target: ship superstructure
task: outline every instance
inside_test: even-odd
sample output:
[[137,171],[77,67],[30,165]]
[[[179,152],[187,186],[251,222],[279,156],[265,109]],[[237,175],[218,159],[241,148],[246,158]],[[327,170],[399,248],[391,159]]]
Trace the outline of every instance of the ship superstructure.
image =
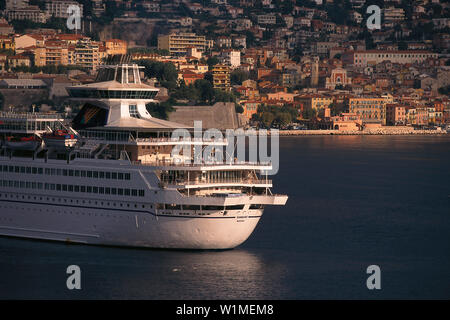
[[[272,168],[271,164],[242,162],[238,163],[212,163],[192,161],[192,154],[207,147],[219,150],[227,145],[228,141],[211,139],[174,139],[172,133],[177,129],[192,132],[192,127],[152,117],[146,109],[146,104],[153,101],[159,89],[141,83],[139,66],[130,62],[127,57],[113,58],[100,70],[95,83],[67,88],[71,97],[85,103],[70,125],[59,114],[25,114],[21,116],[9,113],[0,114],[0,133],[2,140],[0,163],[0,234],[4,235],[94,244],[187,249],[225,249],[237,247],[250,236],[262,215],[265,205],[284,205],[288,196],[271,194],[272,181],[267,179],[267,172]],[[18,139],[33,137],[37,142],[35,146],[26,149],[11,143],[11,137]],[[187,147],[190,152],[174,155],[173,149]]]

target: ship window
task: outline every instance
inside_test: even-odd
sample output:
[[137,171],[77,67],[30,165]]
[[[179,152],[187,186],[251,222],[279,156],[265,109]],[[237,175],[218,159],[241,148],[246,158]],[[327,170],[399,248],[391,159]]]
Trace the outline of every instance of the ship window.
[[125,196],[130,196],[130,189],[124,189],[124,192]]
[[139,195],[140,197],[144,197],[145,193],[145,191],[143,190],[139,190]]
[[67,176],[68,174],[68,170],[64,169],[63,170],[63,176]]
[[110,179],[111,177],[111,173],[110,172],[106,172],[105,175],[106,179]]
[[140,116],[137,110],[137,106],[135,105],[129,105],[129,111],[130,117],[138,118],[139,120]]
[[86,171],[82,170],[84,171],[80,171],[81,178],[82,177],[86,177]]
[[264,207],[263,205],[259,204],[252,204],[251,206],[250,204],[250,209],[263,209]]
[[68,190],[69,192],[73,192],[74,190],[74,186],[72,185],[68,185]]
[[118,188],[117,191],[118,191],[118,195],[123,195],[124,194],[124,190],[122,188]]
[[119,180],[123,180],[123,173],[118,173],[118,178]]
[[31,167],[27,167],[26,169],[26,173],[29,174],[31,173]]
[[111,193],[112,195],[116,195],[117,193],[117,189],[115,188],[111,188]]
[[67,185],[63,184],[62,187],[62,191],[67,191]]
[[92,178],[92,171],[87,171],[87,176],[88,178]]
[[93,194],[94,193],[96,193],[97,195],[98,191],[98,187],[94,187],[96,186],[92,187]]
[[84,192],[82,193],[86,192],[86,186],[81,186],[80,190],[82,191],[80,192]]
[[104,194],[105,192],[104,187],[99,187],[99,194]]
[[111,191],[109,187],[106,187],[105,190],[105,194],[109,194],[108,195],[112,192]]
[[99,173],[97,171],[93,171],[93,178],[98,178],[99,177]]
[[76,192],[80,192],[80,186],[76,185],[74,187],[74,191]]
[[171,204],[166,204],[166,209],[177,210],[181,210],[181,205]]
[[222,206],[202,206],[202,209],[205,210],[224,210],[224,207]]
[[227,205],[226,210],[242,210],[244,207],[244,205],[235,205],[233,206],[228,206]]
[[186,210],[200,210],[200,206],[198,205],[183,205],[183,209]]
[[111,175],[112,179],[117,179],[117,173],[116,172],[112,172]]
[[69,176],[74,176],[74,170],[69,170]]
[[25,167],[20,167],[20,173],[25,173]]
[[19,173],[20,171],[20,167],[16,166],[15,167],[15,173]]
[[163,204],[157,204],[157,209],[164,209],[165,205]]
[[74,175],[76,176],[74,177],[79,177],[80,175],[80,171],[79,170],[75,170]]
[[125,180],[130,180],[131,176],[130,178],[130,173],[125,173]]
[[59,191],[61,191],[61,184],[57,184],[56,186],[56,190]]
[[88,193],[92,193],[92,186],[87,186],[86,189],[87,194]]
[[99,178],[104,179],[105,177],[105,172],[99,172]]
[[[48,175],[50,175],[51,174],[51,170],[48,168],[45,169],[45,174]],[[35,172],[35,168],[31,168],[33,169],[33,173],[35,173],[34,170]]]
[[132,196],[137,196],[138,194],[138,190],[134,189],[132,189]]

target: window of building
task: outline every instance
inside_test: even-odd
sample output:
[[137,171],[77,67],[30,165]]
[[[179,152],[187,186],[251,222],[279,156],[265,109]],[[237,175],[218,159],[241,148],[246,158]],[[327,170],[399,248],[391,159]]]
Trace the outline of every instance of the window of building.
[[137,106],[135,105],[129,105],[129,113],[131,117],[138,118],[139,120],[140,116],[137,110]]

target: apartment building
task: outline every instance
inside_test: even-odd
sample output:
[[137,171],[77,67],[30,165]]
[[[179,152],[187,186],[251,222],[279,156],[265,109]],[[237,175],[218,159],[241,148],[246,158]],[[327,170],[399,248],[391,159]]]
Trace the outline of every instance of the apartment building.
[[421,63],[425,61],[430,58],[438,58],[438,54],[427,51],[417,50],[395,51],[388,50],[384,51],[378,50],[368,50],[366,51],[352,51],[344,52],[342,56],[343,63],[347,65],[353,65],[359,67],[364,67],[378,64],[384,61],[389,61],[393,63],[404,64]]
[[389,125],[405,125],[407,120],[406,115],[406,107],[398,104],[387,104],[386,107],[386,124]]
[[205,36],[198,36],[194,33],[172,33],[167,35],[158,35],[158,49],[163,49],[167,50],[172,54],[186,54],[188,47],[196,47],[199,51],[204,52],[208,46]]
[[240,51],[234,50],[228,49],[230,50],[223,50],[221,53],[221,57],[224,63],[231,66],[232,68],[236,68],[240,66],[241,64],[241,55]]
[[37,23],[44,23],[47,21],[47,17],[45,13],[44,12],[40,10],[38,6],[31,6],[31,5],[25,7],[11,10],[7,10],[6,16],[7,16],[8,21],[17,20],[30,20]]
[[383,97],[351,97],[346,100],[346,104],[349,112],[354,113],[361,117],[364,122],[381,122],[384,126],[386,123],[386,106],[390,99]]
[[333,98],[316,94],[313,94],[309,95],[305,95],[295,96],[294,101],[301,105],[303,111],[304,110],[308,110],[312,109],[317,110],[328,107],[333,103]]
[[46,9],[45,7],[45,13],[50,16],[52,16],[58,18],[67,18],[69,17],[68,8],[71,6],[77,6],[80,10],[81,17],[83,17],[83,5],[78,2],[69,0],[54,0],[50,1],[45,2]]
[[258,24],[276,24],[276,15],[272,14],[267,14],[263,15],[259,15],[257,16],[257,20]]
[[218,64],[213,67],[212,71],[213,75],[213,87],[216,89],[224,90],[225,91],[230,91],[231,89],[230,76],[230,67],[226,65],[222,65]]

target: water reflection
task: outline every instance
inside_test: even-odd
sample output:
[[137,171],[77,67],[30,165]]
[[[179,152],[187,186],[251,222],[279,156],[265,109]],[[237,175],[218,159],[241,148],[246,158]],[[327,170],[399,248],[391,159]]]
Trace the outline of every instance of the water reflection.
[[[240,249],[225,251],[174,251],[70,245],[50,242],[5,238],[0,238],[0,253],[3,258],[0,262],[1,275],[0,280],[0,298],[13,299],[86,299],[246,299],[270,299],[282,296],[286,286],[283,286],[283,279],[288,273],[286,268],[263,255]],[[65,286],[67,265],[78,264],[82,272],[82,291],[68,291]]]

